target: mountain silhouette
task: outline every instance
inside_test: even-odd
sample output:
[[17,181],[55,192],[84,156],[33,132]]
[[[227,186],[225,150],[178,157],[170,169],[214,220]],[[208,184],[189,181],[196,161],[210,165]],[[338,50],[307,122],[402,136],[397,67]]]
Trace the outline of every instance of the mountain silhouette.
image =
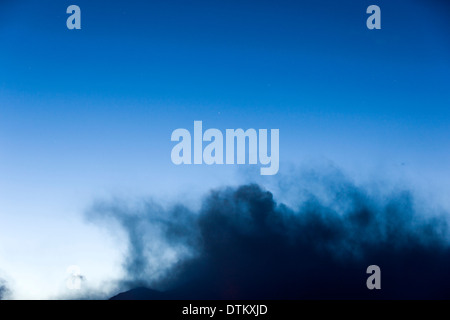
[[110,298],[109,300],[170,300],[170,295],[166,293],[143,287],[137,287],[139,288],[135,288],[128,291],[122,292]]
[[120,293],[110,298],[109,300],[190,300],[231,299],[236,298],[231,295],[225,295],[216,289],[216,290],[207,286],[206,287],[199,283],[188,282],[174,289],[162,292],[145,287],[139,287],[126,291]]

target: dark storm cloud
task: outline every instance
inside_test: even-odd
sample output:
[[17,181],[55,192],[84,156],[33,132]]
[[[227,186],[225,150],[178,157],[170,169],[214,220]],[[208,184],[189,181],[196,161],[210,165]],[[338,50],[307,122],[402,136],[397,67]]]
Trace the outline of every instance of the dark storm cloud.
[[[207,200],[198,222],[202,237],[201,258],[186,267],[197,282],[219,289],[213,293],[224,298],[352,298],[377,296],[406,298],[411,297],[444,296],[448,293],[449,277],[446,271],[450,265],[450,251],[442,236],[447,227],[442,220],[424,221],[414,211],[410,193],[394,194],[382,204],[373,203],[363,191],[349,187],[339,192],[335,199],[345,208],[345,212],[337,212],[311,196],[297,211],[276,203],[271,193],[254,184],[212,193]],[[365,288],[366,268],[372,264],[378,264],[383,272],[383,289],[381,293],[370,292]]]
[[[377,195],[353,184],[339,174],[331,179],[320,179],[321,183],[327,183],[325,196],[308,192],[297,209],[276,202],[272,193],[255,184],[211,191],[205,198],[200,212],[192,212],[181,205],[167,209],[147,203],[133,209],[116,203],[96,205],[89,216],[118,222],[127,236],[129,246],[124,265],[129,286],[145,286],[166,289],[166,298],[224,298],[267,299],[321,298],[450,298],[450,249],[447,238],[448,230],[446,219],[417,210],[413,195],[407,191],[399,191],[386,195]],[[366,268],[373,264],[380,266],[382,277],[382,290],[371,291],[366,288]],[[152,292],[148,297],[156,297]]]

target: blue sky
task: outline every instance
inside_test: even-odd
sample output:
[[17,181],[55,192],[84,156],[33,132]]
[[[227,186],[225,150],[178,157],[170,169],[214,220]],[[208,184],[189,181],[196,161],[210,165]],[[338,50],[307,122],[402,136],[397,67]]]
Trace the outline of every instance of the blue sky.
[[[83,212],[93,199],[118,195],[133,197],[149,194],[170,198],[182,193],[199,195],[211,187],[243,181],[241,169],[227,166],[174,166],[170,160],[170,133],[177,128],[193,129],[193,120],[202,120],[204,128],[280,128],[280,174],[289,165],[330,162],[356,176],[379,176],[410,181],[412,188],[427,189],[432,186],[437,194],[447,195],[450,190],[449,124],[450,120],[450,47],[448,5],[443,1],[320,1],[309,3],[298,1],[75,1],[1,1],[0,7],[0,269],[15,284],[18,297],[43,298],[59,294],[64,286],[65,267],[78,263],[89,279],[99,280],[120,276],[119,260],[123,249],[107,235],[82,220]],[[377,3],[382,9],[382,30],[366,29],[366,7]],[[66,8],[71,4],[79,4],[82,14],[82,30],[68,30]]]

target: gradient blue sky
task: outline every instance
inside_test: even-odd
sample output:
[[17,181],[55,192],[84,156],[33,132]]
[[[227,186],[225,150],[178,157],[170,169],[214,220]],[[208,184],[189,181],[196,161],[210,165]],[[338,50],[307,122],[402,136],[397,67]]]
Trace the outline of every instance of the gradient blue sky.
[[[199,195],[211,187],[245,181],[243,170],[228,166],[175,166],[170,162],[171,132],[180,127],[192,129],[194,120],[203,120],[204,128],[280,128],[280,174],[291,165],[332,163],[355,176],[379,176],[410,181],[413,188],[430,189],[445,200],[450,188],[450,39],[449,4],[441,1],[261,1],[29,1],[0,1],[0,269],[11,282],[17,297],[36,298],[52,297],[63,292],[67,265],[78,264],[88,279],[94,282],[120,276],[120,259],[124,249],[107,234],[81,220],[84,211],[95,198],[117,196],[135,197],[148,194],[169,199],[180,194]],[[382,30],[366,29],[366,8],[372,4],[380,5],[382,13]],[[82,30],[68,30],[66,8],[72,4],[80,5],[82,13]],[[266,177],[268,183],[278,177]]]

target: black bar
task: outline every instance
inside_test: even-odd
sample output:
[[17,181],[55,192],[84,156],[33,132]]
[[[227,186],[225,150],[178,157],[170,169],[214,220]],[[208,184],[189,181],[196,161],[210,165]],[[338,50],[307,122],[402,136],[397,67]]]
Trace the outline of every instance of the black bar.
[[75,317],[91,318],[92,316],[111,317],[123,316],[128,318],[151,319],[282,319],[308,319],[321,318],[325,316],[338,317],[384,317],[398,311],[404,316],[408,314],[415,315],[425,312],[430,319],[446,313],[450,305],[450,301],[389,301],[385,300],[367,301],[341,301],[337,300],[329,301],[309,301],[305,300],[299,301],[273,301],[257,300],[239,301],[235,300],[219,301],[206,300],[138,301],[100,301],[0,301],[0,310],[11,312],[16,315],[31,310],[37,314],[59,314],[63,317],[68,315]]

